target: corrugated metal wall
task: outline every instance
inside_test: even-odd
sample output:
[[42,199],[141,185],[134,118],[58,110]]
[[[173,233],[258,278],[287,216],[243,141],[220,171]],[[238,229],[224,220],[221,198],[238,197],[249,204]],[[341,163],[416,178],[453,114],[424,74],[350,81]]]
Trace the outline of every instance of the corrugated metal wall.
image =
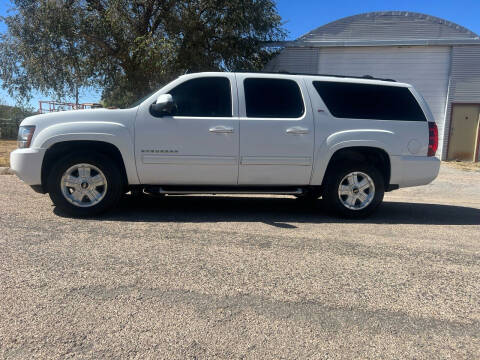
[[286,48],[277,56],[273,59],[265,66],[264,71],[269,72],[277,72],[286,71],[294,73],[317,73],[318,61],[318,56],[319,48],[293,48]]
[[452,50],[452,58],[450,80],[450,85],[448,97],[448,104],[446,114],[445,129],[446,129],[442,147],[446,150],[442,152],[442,159],[446,160],[448,145],[448,133],[450,128],[452,103],[480,103],[480,45],[471,45],[469,46],[454,46]]

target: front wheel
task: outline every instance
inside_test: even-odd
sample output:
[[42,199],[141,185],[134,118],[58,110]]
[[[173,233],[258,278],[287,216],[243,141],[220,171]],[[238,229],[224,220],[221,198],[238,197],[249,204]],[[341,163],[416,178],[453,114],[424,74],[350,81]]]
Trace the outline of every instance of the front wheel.
[[87,154],[71,154],[66,156],[57,162],[52,169],[48,177],[47,186],[51,199],[56,206],[67,214],[80,217],[91,216],[104,212],[115,205],[121,197],[123,190],[122,177],[118,168],[112,160],[101,154],[85,153]]
[[327,204],[338,214],[343,217],[352,218],[362,218],[368,216],[379,206],[383,199],[385,186],[382,174],[374,167],[364,164],[357,165],[346,165],[336,168],[331,172],[326,180],[324,198]]

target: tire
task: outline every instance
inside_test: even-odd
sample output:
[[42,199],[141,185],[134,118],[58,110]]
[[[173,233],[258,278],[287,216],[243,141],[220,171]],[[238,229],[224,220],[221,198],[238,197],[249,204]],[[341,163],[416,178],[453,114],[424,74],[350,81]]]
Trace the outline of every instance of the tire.
[[338,215],[345,218],[365,218],[374,212],[383,200],[385,188],[384,179],[379,170],[367,164],[360,163],[358,164],[343,164],[333,169],[328,175],[324,192],[323,197],[328,207],[332,209]]
[[104,212],[113,207],[120,199],[124,191],[124,185],[122,175],[120,171],[113,160],[102,154],[89,152],[80,154],[69,154],[62,158],[54,165],[47,178],[47,187],[50,197],[57,208],[69,215],[76,217],[87,217],[96,215]]

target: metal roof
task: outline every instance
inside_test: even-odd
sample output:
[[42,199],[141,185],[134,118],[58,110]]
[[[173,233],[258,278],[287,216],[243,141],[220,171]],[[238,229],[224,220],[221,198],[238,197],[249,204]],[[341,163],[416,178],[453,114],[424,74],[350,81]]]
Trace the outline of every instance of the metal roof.
[[280,43],[276,45],[289,46],[321,47],[326,46],[365,46],[420,45],[480,44],[479,36],[466,28],[446,20],[425,14],[401,11],[390,11],[386,12],[372,12],[346,17],[319,27],[294,41]]

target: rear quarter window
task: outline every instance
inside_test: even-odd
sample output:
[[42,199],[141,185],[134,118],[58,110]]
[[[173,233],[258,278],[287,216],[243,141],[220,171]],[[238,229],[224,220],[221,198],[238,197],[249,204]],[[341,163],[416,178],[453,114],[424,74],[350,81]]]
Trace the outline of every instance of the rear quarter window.
[[408,88],[384,85],[314,81],[313,85],[331,113],[334,117],[341,118],[382,120],[414,121],[427,121],[425,116],[420,106],[415,98]]

